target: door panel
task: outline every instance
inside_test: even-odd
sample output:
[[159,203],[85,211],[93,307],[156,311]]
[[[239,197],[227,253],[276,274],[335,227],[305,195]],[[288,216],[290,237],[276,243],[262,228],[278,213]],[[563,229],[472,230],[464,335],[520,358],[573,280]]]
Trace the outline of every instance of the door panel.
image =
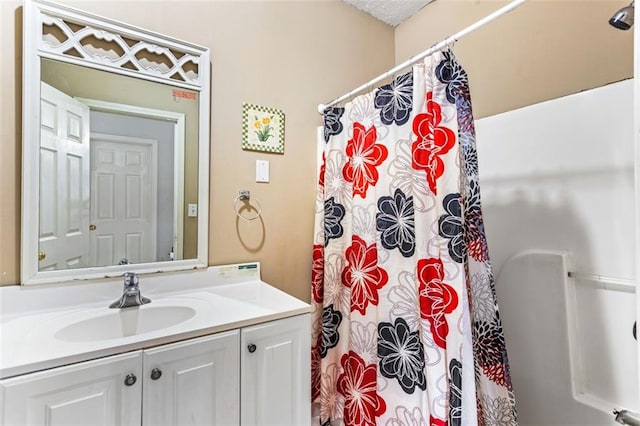
[[[141,378],[142,362],[141,352],[134,352],[25,375],[0,381],[0,412],[3,417],[0,424],[7,426],[37,425],[42,426],[91,426],[140,425],[142,388]],[[123,383],[127,374],[134,374],[138,380],[129,387]]]
[[92,190],[91,195],[91,223],[96,227],[91,233],[92,260],[94,265],[105,266],[117,264],[123,257],[134,263],[155,262],[156,250],[157,201],[157,147],[155,141],[128,137],[92,134],[91,157]]
[[39,250],[45,257],[39,261],[39,271],[84,267],[87,266],[87,255],[89,247],[89,181],[90,177],[89,114],[88,107],[49,85],[42,83],[41,104],[40,187]]
[[309,315],[301,315],[256,326],[243,328],[241,340],[241,420],[244,426],[259,425],[295,426],[310,423],[310,378],[310,324]]
[[143,425],[153,426],[172,425],[180,426],[197,425],[219,426],[237,425],[239,421],[239,352],[239,332],[236,330],[228,332],[164,346],[145,351],[144,364],[145,390],[143,405]]

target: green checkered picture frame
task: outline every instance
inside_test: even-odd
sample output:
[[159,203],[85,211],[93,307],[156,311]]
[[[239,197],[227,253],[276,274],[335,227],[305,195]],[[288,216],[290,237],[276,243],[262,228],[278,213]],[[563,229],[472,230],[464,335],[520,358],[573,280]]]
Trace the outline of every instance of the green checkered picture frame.
[[261,106],[248,103],[243,103],[242,124],[242,149],[247,150],[284,154],[285,118],[284,112],[274,108]]

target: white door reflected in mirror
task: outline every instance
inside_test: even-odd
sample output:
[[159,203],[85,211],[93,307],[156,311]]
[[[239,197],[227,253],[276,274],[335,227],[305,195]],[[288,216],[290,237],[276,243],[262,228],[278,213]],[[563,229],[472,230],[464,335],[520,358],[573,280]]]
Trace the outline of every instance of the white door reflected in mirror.
[[89,134],[89,107],[43,82],[41,86],[40,155],[40,207],[39,252],[45,254],[40,256],[39,267],[40,271],[85,267],[89,265],[89,184],[90,166],[89,153],[90,149]]
[[[156,178],[158,166],[157,140],[99,134],[91,134],[91,223],[96,228],[90,232],[90,252],[93,266],[107,266],[117,264],[119,259],[125,258],[134,263],[143,263],[156,261],[156,236],[158,199]],[[167,254],[171,247],[166,247]]]

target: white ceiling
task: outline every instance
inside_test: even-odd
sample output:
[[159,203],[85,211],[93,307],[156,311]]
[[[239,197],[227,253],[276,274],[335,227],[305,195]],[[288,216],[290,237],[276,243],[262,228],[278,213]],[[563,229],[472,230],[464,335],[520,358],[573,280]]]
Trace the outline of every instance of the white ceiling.
[[344,2],[357,8],[394,27],[400,24],[433,0],[343,0]]

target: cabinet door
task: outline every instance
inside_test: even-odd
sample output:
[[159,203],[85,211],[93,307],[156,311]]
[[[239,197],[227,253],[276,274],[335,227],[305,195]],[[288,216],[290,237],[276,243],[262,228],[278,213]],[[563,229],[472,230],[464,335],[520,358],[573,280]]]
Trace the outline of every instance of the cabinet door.
[[243,426],[256,425],[298,426],[310,423],[310,315],[306,314],[242,329],[241,342],[241,421]]
[[129,353],[52,369],[7,379],[0,381],[0,424],[8,426],[22,426],[29,425],[46,426],[135,425],[140,425],[142,388],[141,377],[142,364],[141,351]]
[[144,351],[143,363],[145,386],[143,401],[143,426],[176,425],[184,426],[191,425],[239,425],[239,331],[233,331],[171,344]]

